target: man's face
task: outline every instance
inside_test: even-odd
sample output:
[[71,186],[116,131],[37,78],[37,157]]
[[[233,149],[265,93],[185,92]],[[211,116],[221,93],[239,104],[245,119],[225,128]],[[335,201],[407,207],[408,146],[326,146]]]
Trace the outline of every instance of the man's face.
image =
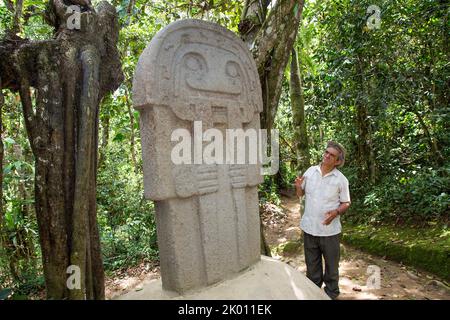
[[328,147],[325,151],[323,155],[323,163],[334,167],[340,164],[339,156],[339,151],[334,148],[330,147]]

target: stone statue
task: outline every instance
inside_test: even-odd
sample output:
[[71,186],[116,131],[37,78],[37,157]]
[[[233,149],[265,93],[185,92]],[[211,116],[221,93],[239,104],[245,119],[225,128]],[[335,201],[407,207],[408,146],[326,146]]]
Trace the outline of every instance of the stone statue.
[[[175,164],[171,157],[176,141],[172,141],[172,135],[175,129],[185,129],[193,136],[196,123],[201,122],[203,129],[218,129],[225,138],[227,129],[259,130],[262,101],[259,79],[255,64],[250,53],[244,44],[234,33],[213,23],[197,20],[181,20],[171,24],[159,32],[152,40],[139,59],[133,84],[133,104],[140,113],[145,196],[155,202],[157,229],[163,289],[180,292],[203,287],[229,278],[260,260],[260,230],[257,185],[262,182],[259,163],[237,163],[226,161],[206,164],[202,162]],[[200,150],[195,144],[191,152],[195,158],[206,144],[203,140]],[[233,153],[239,152],[233,145]]]

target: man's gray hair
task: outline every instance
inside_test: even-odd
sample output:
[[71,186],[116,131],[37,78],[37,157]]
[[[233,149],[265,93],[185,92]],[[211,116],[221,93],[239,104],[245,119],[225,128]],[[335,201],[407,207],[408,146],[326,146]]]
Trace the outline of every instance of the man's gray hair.
[[336,167],[340,168],[344,166],[345,160],[346,151],[344,147],[340,144],[336,142],[332,141],[328,141],[327,146],[328,149],[330,147],[336,149],[339,153],[338,159],[340,160],[340,164]]

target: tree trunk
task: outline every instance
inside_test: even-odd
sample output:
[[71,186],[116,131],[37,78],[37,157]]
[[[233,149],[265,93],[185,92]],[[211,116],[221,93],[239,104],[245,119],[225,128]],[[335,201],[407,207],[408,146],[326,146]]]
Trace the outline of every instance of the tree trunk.
[[[268,6],[272,2],[269,0],[246,0],[240,22],[239,27],[239,31],[243,40],[251,51],[255,60],[259,75],[262,89],[263,103],[263,111],[261,117],[261,127],[267,129],[269,133],[272,128],[278,105],[284,72],[286,66],[297,35],[304,2],[303,0],[278,0],[273,8],[267,17]],[[263,226],[261,222],[261,244],[262,254],[271,256],[270,251],[264,237]]]
[[367,108],[366,104],[358,98],[356,103],[356,107],[357,115],[356,120],[358,128],[358,139],[357,143],[358,147],[358,157],[360,165],[359,178],[363,180],[368,178],[371,183],[375,183],[375,160],[370,127]]
[[444,159],[442,155],[439,150],[439,148],[437,144],[437,140],[434,138],[424,120],[419,111],[415,110],[411,110],[416,116],[424,132],[432,154],[432,157],[434,161],[437,165],[442,165],[444,161]]
[[110,116],[111,115],[107,114],[101,119],[102,133],[102,137],[101,146],[99,150],[99,156],[98,167],[100,168],[104,163],[106,156],[106,150],[108,145],[109,137]]
[[[118,36],[118,24],[114,7],[105,2],[98,4],[97,13],[85,10],[81,15],[81,29],[69,30],[64,23],[68,20],[67,7],[62,0],[49,1],[47,20],[57,29],[55,39],[33,42],[21,39],[5,40],[0,43],[0,72],[7,77],[2,85],[20,93],[28,136],[36,160],[35,169],[35,205],[38,224],[47,294],[49,299],[104,299],[104,279],[96,214],[96,188],[98,121],[99,104],[104,96],[117,88],[123,78],[119,56],[116,47]],[[67,268],[71,265],[80,267],[81,287],[67,288]],[[35,107],[32,101],[32,92],[35,96]]]
[[264,224],[262,223],[262,219],[260,219],[260,246],[261,254],[267,256],[271,257],[271,253],[270,248],[267,243],[263,232],[264,228]]
[[359,177],[362,181],[368,177],[371,183],[375,183],[376,177],[376,170],[375,151],[372,140],[372,130],[370,120],[368,113],[368,105],[369,95],[365,81],[364,68],[362,65],[362,58],[358,56],[357,70],[357,74],[359,74],[359,78],[362,98],[359,96],[356,100],[356,107],[357,115],[356,120],[358,128],[358,156],[360,164]]
[[259,74],[263,97],[263,112],[261,116],[261,127],[269,130],[272,128],[279,101],[284,73],[292,49],[297,35],[304,2],[303,0],[280,0],[276,2],[274,8],[270,11],[268,16],[263,20],[267,8],[270,1],[260,1],[250,0],[246,2],[247,6],[244,10],[239,29],[242,38],[252,52]]
[[271,1],[269,0],[259,1],[261,0],[246,0],[244,6],[243,11],[241,16],[241,20],[238,27],[243,41],[248,44],[253,44],[257,35],[266,19],[268,7]]
[[132,164],[135,172],[136,174],[138,171],[135,149],[135,128],[134,115],[131,107],[131,103],[129,98],[128,89],[126,89],[125,92],[125,96],[127,108],[130,119],[130,147]]
[[308,140],[306,127],[305,110],[305,106],[302,83],[301,72],[298,58],[296,50],[293,48],[292,52],[290,72],[290,94],[292,113],[294,132],[294,138],[295,148],[298,166],[298,170],[303,173],[310,167],[310,160]]
[[23,5],[23,0],[16,0],[15,5],[14,15],[13,22],[12,33],[15,34],[19,33],[21,31],[20,18],[22,17]]
[[[11,253],[15,256],[14,260],[19,261],[23,259],[31,261],[35,258],[34,246],[32,238],[27,236],[27,232],[22,225],[15,226],[16,238],[15,243],[11,243],[13,249]],[[20,205],[18,209],[18,214],[22,220],[26,220],[30,215],[30,208],[27,200],[31,198],[31,196],[27,189],[26,182],[20,179],[17,182],[17,195]],[[21,146],[16,144],[13,148],[12,154],[14,158],[20,161],[26,161],[24,154],[23,154]],[[14,139],[18,141],[22,126],[18,125],[17,135],[13,134]],[[18,174],[20,176],[27,174],[21,169],[17,168]]]

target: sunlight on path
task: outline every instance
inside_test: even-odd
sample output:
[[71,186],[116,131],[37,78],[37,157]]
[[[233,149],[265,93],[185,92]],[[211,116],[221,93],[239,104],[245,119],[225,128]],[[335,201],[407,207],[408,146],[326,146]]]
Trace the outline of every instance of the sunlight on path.
[[[366,299],[370,300],[377,299],[450,299],[450,292],[440,285],[444,282],[430,273],[418,271],[411,267],[406,267],[399,263],[371,255],[345,245],[341,245],[340,278],[341,300]],[[301,231],[299,227],[300,215],[299,210],[300,206],[297,198],[283,196],[281,206],[284,212],[283,224],[269,225],[265,230],[266,238],[271,248],[279,247],[289,242],[301,242]],[[302,245],[295,253],[281,253],[277,251],[275,257],[306,273]],[[372,289],[367,287],[367,279],[371,275],[366,273],[370,264],[380,267],[381,281],[381,289]]]

